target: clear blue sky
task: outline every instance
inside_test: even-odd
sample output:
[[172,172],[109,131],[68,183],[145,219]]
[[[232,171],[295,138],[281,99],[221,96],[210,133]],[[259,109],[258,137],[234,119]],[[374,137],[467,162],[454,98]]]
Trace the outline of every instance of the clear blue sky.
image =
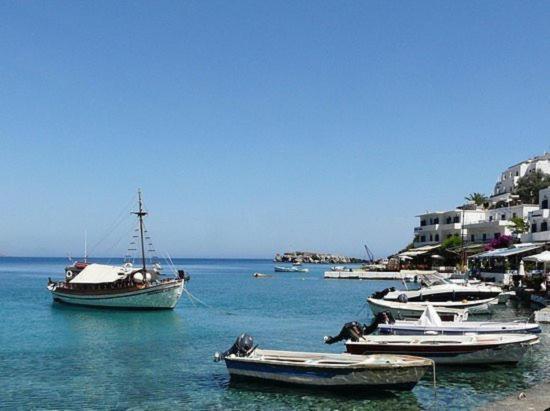
[[[79,255],[86,228],[91,245],[100,238],[138,188],[142,186],[151,215],[148,223],[158,247],[180,257],[268,257],[278,250],[307,249],[361,255],[365,241],[379,257],[392,252],[411,241],[416,213],[455,206],[471,191],[490,192],[502,168],[550,148],[550,4],[546,1],[426,1],[420,2],[202,1],[93,1],[5,1],[0,3],[0,253],[15,255]],[[92,250],[99,254],[122,254],[124,246]]]

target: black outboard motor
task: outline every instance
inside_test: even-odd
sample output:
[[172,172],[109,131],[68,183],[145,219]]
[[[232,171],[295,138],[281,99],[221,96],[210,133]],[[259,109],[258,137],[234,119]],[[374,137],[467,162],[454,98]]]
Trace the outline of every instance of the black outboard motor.
[[333,337],[329,336],[324,336],[324,342],[327,344],[332,344],[343,340],[347,340],[358,341],[363,334],[363,325],[356,321],[354,321],[345,324],[338,335]]
[[182,270],[178,270],[177,272],[178,274],[178,278],[184,280],[186,282],[190,280],[190,276],[189,275],[186,271]]
[[376,292],[371,295],[371,297],[377,299],[381,299],[390,292],[392,292],[396,290],[395,287],[390,287],[392,288],[387,288],[381,291]]
[[378,328],[378,324],[384,323],[385,324],[392,324],[396,322],[390,311],[385,311],[377,314],[370,325],[362,325],[358,322],[354,321],[355,322],[346,323],[338,335],[334,337],[330,336],[325,336],[323,341],[327,344],[332,344],[344,340],[358,341],[361,336],[372,334]]
[[237,337],[235,342],[230,349],[222,353],[215,353],[214,357],[214,361],[220,361],[233,354],[239,357],[246,357],[254,351],[257,346],[254,345],[253,337],[248,334],[244,333]]

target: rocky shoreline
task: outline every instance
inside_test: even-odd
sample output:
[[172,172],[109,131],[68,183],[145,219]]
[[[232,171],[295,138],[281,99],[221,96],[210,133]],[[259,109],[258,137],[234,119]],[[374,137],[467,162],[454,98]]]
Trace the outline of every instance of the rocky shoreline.
[[345,264],[362,263],[366,262],[365,260],[352,257],[343,256],[334,254],[303,251],[296,251],[292,252],[286,252],[282,254],[276,254],[274,258],[274,262],[302,263],[317,264]]

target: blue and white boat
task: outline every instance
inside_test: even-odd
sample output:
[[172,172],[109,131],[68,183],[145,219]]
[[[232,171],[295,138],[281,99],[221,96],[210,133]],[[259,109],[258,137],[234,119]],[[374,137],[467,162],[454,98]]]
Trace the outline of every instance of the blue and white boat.
[[456,317],[454,321],[442,321],[434,307],[428,306],[418,321],[402,320],[396,320],[392,322],[383,323],[379,323],[377,328],[380,334],[407,335],[437,334],[450,335],[479,334],[517,334],[537,334],[541,332],[539,324],[532,322],[525,321],[503,322],[494,322],[464,321],[461,317]]
[[413,388],[429,368],[433,368],[433,361],[424,358],[405,355],[367,355],[335,354],[269,350],[257,349],[253,344],[252,337],[244,333],[237,340],[231,349],[222,354],[217,353],[214,359],[218,361],[224,360],[232,380],[250,380],[258,382],[277,383],[316,387],[327,389],[370,389],[374,392],[378,390],[409,390]]

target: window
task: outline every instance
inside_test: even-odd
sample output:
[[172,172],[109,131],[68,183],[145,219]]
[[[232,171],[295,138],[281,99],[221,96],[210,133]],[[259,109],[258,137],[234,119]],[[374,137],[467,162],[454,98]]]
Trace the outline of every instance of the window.
[[494,221],[493,220],[493,216],[490,216],[489,219],[490,222]]
[[473,234],[471,234],[471,238],[470,236],[471,242],[475,242],[475,235]]
[[545,221],[544,220],[541,224],[540,231],[548,231],[548,223]]
[[459,216],[455,216],[453,219],[453,223],[458,223],[460,222],[460,218]]
[[488,234],[484,233],[482,235],[482,240],[485,241],[487,240],[487,235]]
[[454,233],[454,236],[457,237],[460,235],[458,233]]
[[439,234],[435,234],[435,241],[437,242],[441,241],[440,240]]
[[501,216],[501,220],[506,220],[506,214],[502,214]]
[[517,213],[514,212],[512,215],[512,218],[516,218],[517,217]]
[[451,238],[453,236],[451,234],[447,234],[447,238]]
[[430,241],[431,243],[433,240],[433,236],[431,233],[429,237]]
[[421,236],[420,238],[421,242],[425,242],[426,241],[426,237],[425,236]]
[[452,219],[451,217],[447,217],[446,222],[446,224],[450,224],[452,223]]
[[435,218],[433,222],[433,224],[439,224],[439,218]]
[[426,221],[425,220],[421,220],[420,225],[422,226],[426,226]]
[[519,175],[519,171],[516,171],[515,174],[516,177],[520,176]]
[[432,225],[433,224],[433,220],[431,217],[429,220],[429,224]]
[[549,208],[548,199],[544,199],[541,203],[541,209],[547,209]]
[[531,227],[531,231],[534,233],[538,232],[537,231],[537,224],[535,223],[533,223]]

